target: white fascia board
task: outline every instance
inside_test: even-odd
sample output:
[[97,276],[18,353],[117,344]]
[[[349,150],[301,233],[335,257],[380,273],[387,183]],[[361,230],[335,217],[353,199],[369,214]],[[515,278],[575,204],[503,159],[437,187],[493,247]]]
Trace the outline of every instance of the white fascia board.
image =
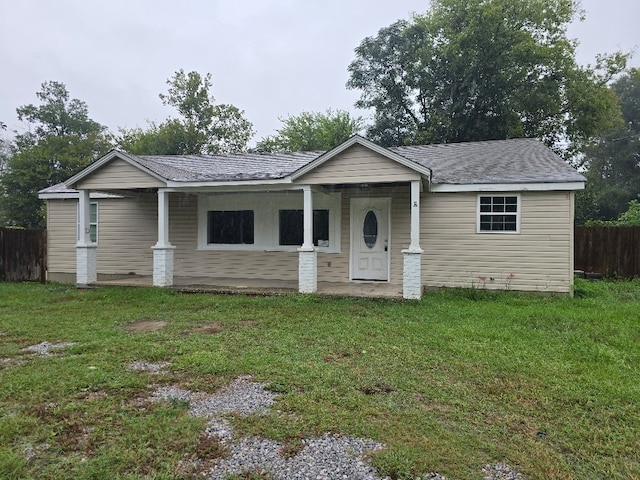
[[429,190],[436,193],[443,192],[494,192],[517,191],[560,191],[581,190],[585,188],[585,182],[557,182],[555,183],[511,183],[489,184],[436,184],[432,183]]
[[255,180],[219,181],[184,182],[176,181],[167,181],[167,188],[174,188],[187,189],[209,187],[222,187],[227,186],[231,187],[246,186],[267,186],[287,184],[292,184],[291,177],[285,177],[281,179]]
[[358,144],[402,165],[406,167],[430,178],[431,176],[431,170],[400,155],[376,144],[359,135],[355,135],[336,147],[321,155],[292,174],[291,177],[294,181],[298,178],[315,169],[344,151],[353,145]]
[[[44,200],[55,199],[79,199],[79,192],[66,192],[64,193],[45,193],[37,195],[39,198]],[[119,198],[125,198],[121,195],[112,194],[97,192],[90,192],[90,199],[105,199],[110,198],[114,199]]]
[[123,152],[116,150],[112,150],[96,161],[88,166],[80,172],[64,182],[68,186],[72,188],[76,184],[81,180],[111,161],[115,158],[119,158],[127,163],[162,182],[166,182],[166,179],[131,159],[129,155]]
[[180,182],[168,181],[166,191],[181,192],[223,192],[246,191],[283,190],[300,190],[302,185],[293,184],[290,177],[286,177],[282,179],[270,180],[232,181],[214,182]]

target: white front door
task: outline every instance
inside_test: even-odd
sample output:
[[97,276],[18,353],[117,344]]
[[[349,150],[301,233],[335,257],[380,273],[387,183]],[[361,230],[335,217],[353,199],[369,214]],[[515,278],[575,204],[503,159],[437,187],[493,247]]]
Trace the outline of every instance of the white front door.
[[390,198],[352,198],[351,203],[351,279],[356,280],[374,280],[389,281],[389,218]]

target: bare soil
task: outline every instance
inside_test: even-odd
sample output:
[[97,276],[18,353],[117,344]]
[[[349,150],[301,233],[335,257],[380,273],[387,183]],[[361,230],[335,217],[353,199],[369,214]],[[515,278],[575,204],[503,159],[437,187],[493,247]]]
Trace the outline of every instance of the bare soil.
[[148,332],[153,332],[158,331],[164,328],[168,323],[167,321],[156,321],[144,320],[140,320],[133,323],[125,325],[124,329],[130,332],[137,332],[141,333]]

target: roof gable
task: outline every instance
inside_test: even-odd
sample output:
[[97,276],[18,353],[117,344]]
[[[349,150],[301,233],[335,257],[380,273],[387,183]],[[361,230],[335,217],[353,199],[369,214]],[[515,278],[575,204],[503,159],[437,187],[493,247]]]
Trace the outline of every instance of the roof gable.
[[406,182],[421,179],[423,175],[413,169],[392,160],[359,144],[356,143],[296,179],[294,182],[308,184],[349,184]]
[[166,186],[166,178],[153,171],[136,161],[136,157],[117,150],[112,150],[64,183],[71,188],[106,189],[154,188]]
[[369,150],[390,161],[394,162],[429,178],[431,175],[430,169],[424,165],[419,164],[399,154],[378,145],[356,134],[341,144],[319,156],[311,162],[292,173],[291,178],[294,181],[334,159],[347,150],[357,145]]

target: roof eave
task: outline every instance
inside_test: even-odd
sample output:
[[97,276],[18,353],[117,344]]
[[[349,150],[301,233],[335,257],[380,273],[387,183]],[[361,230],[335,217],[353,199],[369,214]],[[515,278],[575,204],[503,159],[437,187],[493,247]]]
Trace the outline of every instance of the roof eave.
[[184,189],[214,187],[230,187],[261,186],[268,186],[292,184],[291,176],[287,176],[282,178],[237,180],[224,180],[202,181],[167,181],[167,188]]
[[[73,192],[46,193],[40,193],[38,196],[39,199],[46,200],[54,200],[75,199],[79,199],[80,196],[78,191]],[[121,198],[125,198],[121,195],[99,192],[90,192],[90,199],[106,199],[110,198],[114,199]]]
[[434,183],[430,184],[430,191],[435,193],[448,192],[493,192],[516,191],[570,191],[581,190],[585,188],[585,181],[569,181],[567,182],[549,182],[527,183],[516,183],[466,184],[456,184]]

